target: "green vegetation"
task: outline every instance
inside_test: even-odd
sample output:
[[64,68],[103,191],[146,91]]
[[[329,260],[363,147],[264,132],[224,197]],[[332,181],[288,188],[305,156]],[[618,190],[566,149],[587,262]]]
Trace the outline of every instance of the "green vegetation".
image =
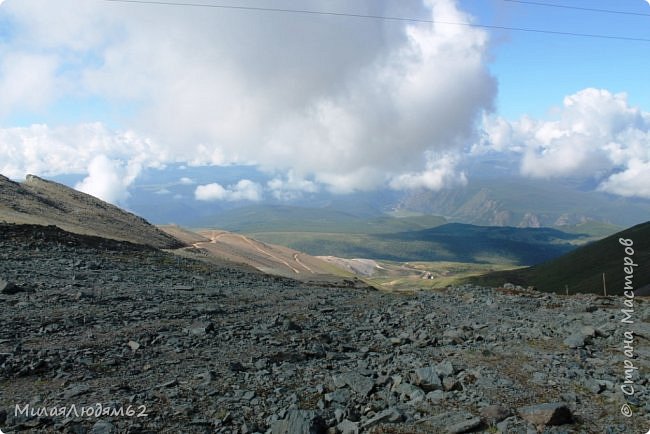
[[556,259],[528,268],[510,271],[493,272],[480,277],[469,278],[467,282],[491,286],[498,286],[506,282],[527,286],[535,286],[541,291],[564,293],[567,285],[570,293],[603,293],[602,277],[605,272],[608,294],[623,294],[625,283],[624,258],[626,257],[625,248],[619,241],[620,238],[633,240],[634,254],[631,258],[639,267],[634,267],[633,284],[635,289],[650,284],[650,269],[647,265],[650,261],[650,222],[647,222],[582,247]]
[[400,291],[419,289],[435,289],[457,284],[470,277],[479,275],[498,270],[512,269],[513,265],[501,264],[481,264],[450,262],[416,262],[400,263],[385,261],[379,261],[380,268],[373,276],[363,279],[373,286],[387,290]]
[[624,229],[624,228],[616,225],[595,221],[588,221],[580,224],[573,225],[555,226],[554,228],[567,233],[584,235],[591,241],[598,240],[614,234]]
[[206,220],[204,226],[217,228],[229,231],[249,234],[282,232],[299,233],[304,232],[373,234],[397,232],[429,228],[445,224],[446,220],[442,217],[427,215],[413,215],[401,218],[383,216],[367,218],[327,208],[309,208],[274,205],[257,205],[232,210],[225,212]]
[[[248,233],[251,237],[270,243],[284,245],[312,255],[329,255],[347,258],[365,258],[404,262],[409,261],[450,261],[455,262],[524,265],[535,264],[562,255],[575,247],[571,244],[579,243],[584,237],[578,234],[568,234],[554,229],[536,228],[483,227],[453,223],[426,229],[386,233],[360,233],[289,231]],[[424,217],[411,217],[417,219]]]

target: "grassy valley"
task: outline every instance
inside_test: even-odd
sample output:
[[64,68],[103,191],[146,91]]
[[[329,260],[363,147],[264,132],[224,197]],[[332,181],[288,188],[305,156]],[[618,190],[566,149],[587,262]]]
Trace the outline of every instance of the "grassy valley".
[[328,209],[313,209],[284,206],[253,206],[222,213],[214,218],[214,227],[244,234],[264,242],[286,246],[312,255],[375,259],[398,262],[419,261],[429,262],[436,261],[489,264],[532,265],[561,255],[592,238],[590,234],[577,230],[572,234],[555,229],[541,228],[486,227],[456,223],[448,223],[442,217],[412,213],[407,213],[402,216],[389,215],[367,218]]

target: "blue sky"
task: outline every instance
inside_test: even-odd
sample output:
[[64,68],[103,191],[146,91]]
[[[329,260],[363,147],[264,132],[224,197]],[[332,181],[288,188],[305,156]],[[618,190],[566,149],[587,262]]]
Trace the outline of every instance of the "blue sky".
[[[494,60],[491,69],[499,80],[499,90],[497,105],[499,113],[509,118],[514,118],[526,114],[543,117],[549,108],[559,105],[565,96],[587,87],[604,88],[616,93],[627,92],[631,103],[649,109],[650,103],[650,88],[647,84],[650,65],[650,43],[585,37],[557,36],[546,34],[498,30],[491,33],[495,39]],[[549,0],[542,3],[647,14],[642,16],[606,13],[518,3],[499,0],[480,1],[466,0],[461,4],[476,16],[478,22],[510,27],[650,39],[650,5],[642,0],[628,0],[617,2],[599,0],[565,1]]]
[[[82,178],[75,187],[115,203],[127,202],[130,189],[145,175],[171,167],[253,165],[263,177],[235,181],[216,178],[195,188],[196,201],[261,200],[266,197],[287,198],[317,191],[340,193],[376,190],[438,189],[472,183],[474,160],[486,158],[507,162],[519,176],[534,178],[581,177],[601,191],[624,196],[650,198],[650,87],[646,84],[650,61],[650,42],[546,34],[455,25],[374,20],[362,18],[76,0],[6,0],[0,4],[0,173],[19,179],[27,173]],[[307,0],[300,9],[474,23],[495,26],[650,39],[650,6],[646,1],[546,0],[544,5],[503,0],[357,0]],[[238,6],[295,8],[291,0],[232,2]],[[646,15],[620,14],[552,7],[548,4],[622,11]]]

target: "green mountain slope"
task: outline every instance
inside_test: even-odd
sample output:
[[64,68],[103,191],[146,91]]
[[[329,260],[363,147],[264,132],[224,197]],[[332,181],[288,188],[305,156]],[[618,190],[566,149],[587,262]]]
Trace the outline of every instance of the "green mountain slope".
[[603,293],[602,276],[605,272],[607,290],[608,294],[623,294],[625,273],[624,269],[625,246],[621,245],[618,239],[628,239],[633,241],[634,255],[630,257],[640,266],[634,268],[633,282],[635,288],[640,288],[650,283],[650,222],[646,222],[580,248],[553,260],[528,268],[516,270],[490,273],[480,277],[469,279],[473,283],[492,286],[499,286],[506,282],[527,286],[535,286],[541,291],[564,293],[567,285],[570,293],[584,292]]
[[399,218],[388,216],[374,217],[370,218],[329,208],[310,208],[280,205],[254,205],[221,212],[214,216],[202,220],[198,226],[214,227],[220,229],[242,233],[252,234],[272,232],[308,232],[331,233],[357,233],[361,234],[384,233],[422,229],[437,226],[447,222],[443,217],[422,215]]

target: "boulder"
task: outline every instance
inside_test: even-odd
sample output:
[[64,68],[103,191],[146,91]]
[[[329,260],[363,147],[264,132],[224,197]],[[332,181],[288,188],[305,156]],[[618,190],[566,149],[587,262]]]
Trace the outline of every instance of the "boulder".
[[517,411],[523,419],[535,425],[560,425],[570,423],[572,423],[573,418],[571,412],[566,403],[545,403],[541,404],[528,406],[518,408]]
[[416,369],[415,373],[416,375],[416,384],[425,391],[427,392],[439,389],[442,389],[443,385],[442,384],[439,376],[436,367],[429,366]]
[[320,434],[325,433],[327,427],[323,419],[313,411],[307,410],[290,410],[285,419],[275,421],[272,425],[271,430],[272,434],[294,434],[298,433],[311,434]]
[[8,295],[11,295],[26,291],[25,289],[18,285],[12,282],[7,281],[1,278],[0,279],[0,293]]

